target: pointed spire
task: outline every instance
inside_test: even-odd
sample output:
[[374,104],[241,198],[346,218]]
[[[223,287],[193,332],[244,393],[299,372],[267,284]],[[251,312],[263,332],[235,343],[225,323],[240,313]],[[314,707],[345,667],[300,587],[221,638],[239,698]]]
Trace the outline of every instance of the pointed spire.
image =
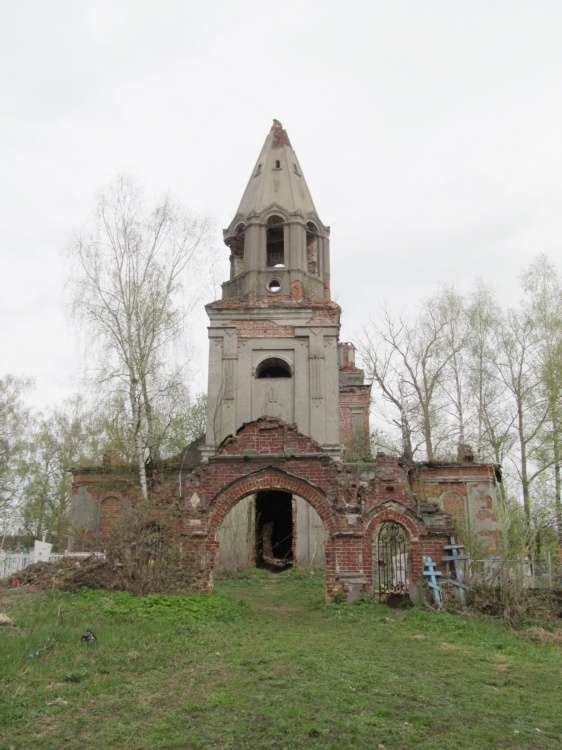
[[314,204],[295,153],[286,132],[278,120],[273,120],[273,124],[261,151],[236,214],[246,216],[252,213],[260,213],[275,203],[290,213],[297,212],[305,216],[312,212],[316,214]]

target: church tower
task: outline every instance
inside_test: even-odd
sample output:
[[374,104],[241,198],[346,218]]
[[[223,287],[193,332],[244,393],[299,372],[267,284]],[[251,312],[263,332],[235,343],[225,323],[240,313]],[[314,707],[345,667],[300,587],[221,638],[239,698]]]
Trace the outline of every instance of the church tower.
[[210,350],[209,358],[208,418],[204,456],[212,455],[225,437],[235,432],[244,424],[268,415],[296,424],[299,432],[312,438],[335,459],[341,456],[338,348],[340,309],[330,298],[329,229],[319,218],[295,152],[281,123],[274,120],[233,220],[224,233],[224,240],[230,251],[230,279],[222,285],[222,299],[208,305]]
[[[411,464],[396,455],[370,455],[369,430],[370,387],[355,364],[353,344],[339,343],[340,309],[330,298],[329,229],[320,220],[295,153],[281,124],[274,120],[233,220],[223,235],[230,252],[230,277],[222,286],[222,298],[207,305],[209,341],[208,417],[204,446],[199,439],[156,467],[151,495],[179,511],[179,521],[173,544],[185,542],[196,567],[188,572],[195,587],[212,590],[214,569],[237,570],[249,564],[278,570],[293,564],[326,569],[326,598],[344,595],[351,601],[364,593],[384,598],[420,593],[425,557],[439,560],[456,534],[451,515],[495,555],[498,533],[494,507],[499,466],[478,463],[462,454],[457,462]],[[80,540],[101,544],[125,509],[131,509],[139,496],[137,467],[113,461],[101,467],[74,468],[72,524]]]

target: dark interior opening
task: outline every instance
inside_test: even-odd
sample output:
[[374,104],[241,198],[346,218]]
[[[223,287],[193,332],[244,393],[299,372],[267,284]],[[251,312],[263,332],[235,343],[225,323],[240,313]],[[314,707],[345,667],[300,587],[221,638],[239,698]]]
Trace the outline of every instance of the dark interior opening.
[[271,378],[291,378],[291,372],[289,366],[282,360],[278,358],[271,358],[261,363],[257,369],[256,376],[258,379]]
[[292,546],[293,523],[292,512],[292,494],[277,490],[267,490],[257,494],[256,499],[256,566],[272,570],[281,570],[291,566],[293,561]]
[[266,266],[271,268],[274,267],[284,267],[284,231],[283,220],[277,216],[273,216],[267,221],[266,238]]

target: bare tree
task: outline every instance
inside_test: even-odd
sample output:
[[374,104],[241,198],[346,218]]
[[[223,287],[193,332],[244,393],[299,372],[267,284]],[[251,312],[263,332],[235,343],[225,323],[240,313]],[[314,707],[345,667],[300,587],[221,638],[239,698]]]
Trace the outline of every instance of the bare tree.
[[562,483],[561,471],[562,459],[562,284],[557,270],[547,257],[542,255],[522,274],[522,285],[526,295],[525,306],[537,332],[537,352],[539,372],[541,378],[542,390],[547,406],[546,428],[542,439],[543,453],[540,464],[553,466],[554,482],[554,504],[558,537],[559,542],[562,546],[562,499],[561,495]]
[[[382,402],[377,399],[375,403],[379,412],[392,425],[399,428],[401,434],[402,454],[410,463],[414,458],[414,449],[412,443],[412,433],[404,391],[402,366],[397,356],[397,344],[402,338],[404,323],[400,320],[395,319],[387,309],[383,307],[379,321],[371,319],[370,326],[365,328],[359,346],[359,350],[364,361],[367,373],[380,392]],[[391,405],[390,416],[384,408],[385,403]]]
[[378,320],[371,320],[370,328],[365,330],[361,350],[366,363],[368,373],[380,389],[384,397],[398,412],[398,418],[393,420],[401,428],[405,455],[413,456],[420,445],[415,445],[416,439],[423,444],[428,462],[435,459],[437,448],[445,436],[439,432],[439,426],[442,422],[443,408],[442,398],[447,370],[452,358],[460,353],[461,341],[447,341],[447,330],[448,321],[434,300],[425,300],[416,319],[412,321],[404,313],[395,316],[383,307],[382,314]]
[[472,442],[482,460],[491,460],[504,467],[505,481],[499,486],[504,508],[514,499],[522,499],[527,541],[533,540],[533,528],[542,540],[553,538],[555,526],[562,542],[562,283],[555,267],[545,258],[540,257],[521,277],[526,298],[516,310],[501,310],[490,288],[480,281],[466,299],[450,286],[442,287],[419,307],[415,315],[395,314],[384,309],[364,332],[361,351],[367,372],[375,385],[375,410],[395,429],[389,440],[395,444],[401,434],[403,454],[413,458],[423,446],[428,460],[449,455],[455,442]]
[[[468,392],[474,415],[474,435],[476,452],[482,457],[493,458],[497,463],[501,463],[501,446],[494,438],[497,432],[494,416],[498,412],[500,388],[494,363],[495,359],[495,332],[502,315],[491,289],[479,279],[469,299],[467,310],[469,326],[467,345],[468,355]],[[489,453],[490,439],[494,445],[493,451]],[[491,427],[493,436],[488,432]]]
[[497,332],[496,366],[499,379],[507,391],[511,406],[511,419],[518,445],[518,459],[513,463],[519,478],[523,500],[523,504],[527,525],[531,525],[531,485],[534,479],[542,473],[546,467],[536,462],[543,427],[548,417],[548,403],[541,389],[541,373],[537,357],[540,338],[532,320],[525,313],[509,310]]
[[469,385],[468,343],[470,331],[469,315],[464,297],[450,284],[442,288],[432,303],[442,327],[442,348],[444,352],[445,364],[440,386],[444,394],[443,408],[451,421],[451,437],[458,443],[465,444],[469,437],[468,430],[469,412]]
[[73,301],[73,313],[93,346],[86,356],[100,364],[96,370],[97,381],[126,394],[130,427],[134,441],[141,489],[144,499],[148,496],[146,463],[159,461],[157,403],[181,383],[182,375],[174,366],[173,347],[183,333],[187,316],[194,302],[180,295],[199,255],[209,241],[211,226],[209,221],[186,213],[168,196],[150,208],[144,201],[140,189],[130,178],[120,177],[98,197],[93,229],[80,232],[71,242],[70,251],[73,267],[70,283]]

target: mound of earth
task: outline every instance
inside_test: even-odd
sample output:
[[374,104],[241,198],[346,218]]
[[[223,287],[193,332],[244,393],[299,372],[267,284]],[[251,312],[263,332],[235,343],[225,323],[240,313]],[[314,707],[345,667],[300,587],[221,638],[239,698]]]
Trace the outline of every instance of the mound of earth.
[[83,587],[94,589],[113,590],[122,588],[122,582],[114,566],[106,560],[95,557],[79,558],[66,557],[51,563],[44,562],[33,564],[5,578],[0,580],[0,588],[10,588],[18,586],[32,586],[39,589],[54,589],[73,592]]

